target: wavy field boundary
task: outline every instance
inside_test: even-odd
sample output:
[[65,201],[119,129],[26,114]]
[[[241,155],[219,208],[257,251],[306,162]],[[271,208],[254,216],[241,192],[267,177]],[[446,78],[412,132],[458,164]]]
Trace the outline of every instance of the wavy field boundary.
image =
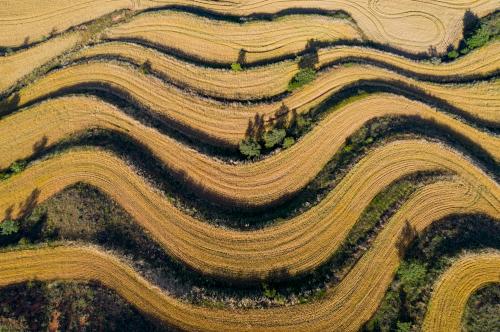
[[[254,100],[275,97],[287,91],[288,85],[293,76],[298,73],[299,69],[295,61],[281,61],[270,65],[249,68],[242,71],[234,71],[197,65],[179,59],[175,56],[159,52],[154,49],[131,43],[121,42],[109,42],[89,47],[74,54],[72,58],[77,61],[84,59],[101,58],[111,58],[125,59],[139,65],[149,64],[152,70],[177,84],[213,97],[243,100]],[[386,66],[397,72],[404,72],[405,76],[412,76],[426,80],[446,81],[450,82],[493,75],[500,70],[500,42],[493,42],[453,62],[436,65],[429,62],[414,61],[395,54],[366,47],[344,46],[322,49],[318,51],[318,67],[324,68],[333,64],[351,61],[374,63],[382,67]]]
[[[342,0],[333,2],[322,0],[307,1],[295,0],[285,2],[273,0],[269,1],[245,0],[230,2],[175,0],[143,0],[139,1],[111,0],[102,1],[92,0],[79,0],[68,3],[62,0],[42,0],[37,2],[31,1],[5,1],[0,12],[0,45],[6,47],[19,46],[24,43],[39,39],[54,30],[61,31],[120,9],[142,9],[173,6],[184,6],[226,14],[242,16],[260,14],[271,14],[283,11],[291,12],[306,8],[322,11],[342,10],[350,14],[369,39],[380,43],[389,44],[411,52],[427,52],[430,45],[435,47],[438,52],[444,52],[449,44],[456,44],[461,37],[463,17],[466,9],[470,9],[479,16],[484,16],[498,8],[495,0],[470,0],[457,3],[449,1],[444,2],[418,1],[403,0],[396,3],[385,1],[361,0]],[[54,27],[53,18],[58,16],[58,23]]]
[[[7,285],[35,279],[40,280],[68,279],[87,280],[97,280],[106,286],[114,289],[122,296],[145,313],[172,325],[188,330],[214,331],[218,330],[259,331],[285,331],[292,329],[299,331],[334,330],[357,331],[376,309],[392,279],[399,263],[399,256],[395,245],[398,232],[402,232],[402,225],[393,222],[379,235],[372,249],[367,252],[337,287],[327,292],[325,299],[312,304],[263,310],[231,310],[203,308],[181,303],[158,289],[140,276],[136,272],[116,258],[95,248],[81,247],[61,247],[5,252],[0,256],[0,265],[2,269],[0,284]],[[497,267],[499,262],[497,253],[491,253],[488,260]],[[453,265],[449,271],[455,271],[457,265]],[[478,265],[490,267],[483,262]],[[430,314],[435,309],[431,305]],[[458,261],[459,268],[463,261]],[[443,310],[435,313],[442,314]]]
[[[106,152],[93,150],[66,153],[36,164],[0,184],[0,210],[5,212],[5,218],[17,217],[38,202],[43,201],[68,186],[80,182],[88,183],[98,188],[115,200],[136,220],[144,227],[175,257],[202,272],[218,276],[247,279],[264,278],[272,271],[286,270],[291,275],[311,270],[328,259],[338,246],[364,209],[378,193],[399,178],[421,171],[447,171],[458,175],[463,179],[460,184],[447,183],[448,192],[443,192],[424,206],[416,204],[411,209],[404,207],[399,211],[410,220],[423,220],[429,223],[442,217],[442,213],[450,213],[445,202],[451,197],[450,209],[457,213],[465,210],[474,212],[478,201],[490,215],[498,215],[500,192],[498,184],[461,156],[439,144],[416,140],[393,142],[375,150],[359,161],[330,194],[317,205],[304,213],[288,221],[260,230],[245,232],[227,230],[196,220],[177,209],[121,160]],[[466,203],[461,200],[462,196],[467,197]]]
[[51,39],[46,42],[37,45],[28,49],[17,52],[14,54],[0,57],[0,71],[2,74],[0,77],[0,92],[4,91],[22,78],[49,61],[65,52],[70,50],[77,45],[81,37],[79,33],[76,32],[67,34]]
[[173,125],[185,134],[235,146],[245,137],[250,123],[258,113],[266,120],[273,116],[284,105],[300,114],[308,111],[313,107],[319,105],[331,96],[345,87],[364,81],[375,81],[379,84],[392,86],[399,90],[400,83],[416,87],[433,98],[437,98],[460,110],[467,117],[500,124],[500,99],[497,92],[500,85],[500,80],[476,83],[471,85],[445,85],[416,81],[387,70],[370,66],[358,65],[340,68],[323,73],[311,84],[285,98],[280,102],[251,104],[225,103],[200,97],[179,89],[151,76],[144,75],[137,70],[114,63],[92,62],[87,64],[78,64],[49,74],[3,102],[7,105],[11,104],[22,107],[46,97],[59,95],[81,87],[90,88],[112,92],[137,102],[153,112],[170,119]]
[[482,287],[492,283],[500,283],[500,253],[496,252],[481,253],[483,254],[466,255],[453,264],[441,277],[434,287],[434,291],[430,303],[423,327],[423,331],[435,332],[458,331],[461,329],[461,322],[466,305],[469,298],[475,291]]
[[355,25],[350,21],[315,15],[298,15],[286,16],[274,21],[257,21],[240,24],[214,20],[175,11],[165,11],[139,15],[133,18],[128,22],[109,29],[104,33],[107,39],[133,39],[144,40],[150,43],[162,45],[194,57],[200,56],[208,61],[243,64],[296,53],[302,51],[310,40],[326,41],[347,40],[358,40],[362,38]]
[[330,114],[317,126],[294,146],[255,163],[247,163],[234,165],[217,160],[192,149],[128,116],[115,107],[94,98],[76,96],[53,99],[14,114],[0,121],[0,168],[6,168],[16,160],[29,157],[33,152],[55,144],[66,137],[91,128],[99,128],[121,132],[146,147],[175,174],[179,174],[191,183],[203,185],[203,189],[216,197],[223,198],[234,203],[250,206],[261,206],[275,202],[304,188],[323,168],[344,143],[346,139],[371,119],[389,115],[398,116],[418,116],[450,129],[458,135],[472,140],[498,163],[500,159],[500,139],[477,130],[422,104],[410,101],[402,97],[385,94],[376,94],[354,102]]

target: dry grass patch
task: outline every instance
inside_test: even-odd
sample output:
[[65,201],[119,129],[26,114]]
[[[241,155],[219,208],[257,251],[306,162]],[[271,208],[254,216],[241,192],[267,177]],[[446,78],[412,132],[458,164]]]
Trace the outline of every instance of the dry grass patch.
[[[61,279],[96,280],[113,289],[143,312],[158,318],[169,324],[188,330],[211,331],[288,331],[292,329],[296,331],[323,331],[328,330],[357,331],[362,325],[375,311],[392,279],[399,264],[399,253],[396,245],[409,217],[418,232],[427,226],[426,219],[433,214],[444,216],[457,211],[483,212],[494,215],[499,212],[491,209],[479,194],[459,181],[453,182],[437,183],[419,191],[407,205],[409,209],[403,209],[394,216],[386,227],[377,237],[372,247],[336,287],[328,291],[323,299],[310,304],[300,305],[283,308],[236,310],[197,307],[183,303],[164,293],[140,276],[128,266],[116,258],[95,248],[70,246],[64,246],[5,252],[0,255],[0,266],[2,270],[0,277],[0,286],[27,281],[32,279],[45,280]],[[410,204],[416,204],[426,208],[411,214]],[[496,267],[494,278],[498,278],[498,258],[492,265],[482,263],[478,265]],[[453,265],[451,271],[458,269]]]
[[81,24],[120,9],[131,8],[133,4],[128,0],[78,0],[74,1],[58,0],[30,0],[24,1],[9,0],[1,2],[0,11],[0,46],[5,47],[17,47],[30,44],[41,40],[54,33],[62,32],[73,26]]
[[62,54],[76,46],[80,40],[80,33],[70,33],[48,40],[48,41],[18,52],[14,54],[0,57],[0,71],[2,74],[0,77],[0,92],[5,90],[25,76],[57,56]]
[[495,0],[468,0],[457,3],[453,1],[442,1],[438,3],[425,0],[418,1],[404,0],[400,1],[346,0],[332,2],[319,0],[311,1],[275,1],[241,0],[230,2],[194,2],[187,0],[104,0],[76,0],[69,3],[63,0],[20,1],[6,0],[0,10],[0,46],[18,46],[24,43],[38,40],[43,36],[49,34],[54,28],[60,31],[120,9],[142,9],[173,5],[198,6],[205,9],[233,15],[249,15],[255,13],[274,13],[284,10],[292,10],[296,8],[310,8],[325,10],[344,10],[352,16],[365,35],[371,40],[390,45],[412,52],[427,52],[430,46],[443,53],[450,44],[456,44],[461,37],[462,29],[462,19],[466,10],[470,9],[479,16],[484,16],[498,8]]

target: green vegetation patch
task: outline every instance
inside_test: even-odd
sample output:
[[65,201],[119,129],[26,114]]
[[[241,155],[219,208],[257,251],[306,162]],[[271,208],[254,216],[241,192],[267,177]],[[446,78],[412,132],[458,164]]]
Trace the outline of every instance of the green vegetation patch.
[[289,92],[293,91],[313,81],[316,77],[316,71],[312,68],[303,68],[296,74],[294,76],[290,82],[289,81],[288,90]]

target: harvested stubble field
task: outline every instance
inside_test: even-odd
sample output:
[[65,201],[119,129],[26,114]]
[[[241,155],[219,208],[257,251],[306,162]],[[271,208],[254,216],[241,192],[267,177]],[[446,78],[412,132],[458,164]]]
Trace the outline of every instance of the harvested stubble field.
[[[485,211],[494,216],[499,214],[500,194],[498,185],[476,167],[458,154],[437,144],[411,140],[394,142],[374,151],[360,161],[328,196],[318,205],[293,219],[259,231],[241,232],[221,229],[190,217],[167,202],[164,196],[156,191],[121,160],[106,152],[96,150],[68,152],[27,168],[24,172],[0,184],[0,208],[15,217],[22,213],[31,200],[42,201],[68,186],[78,182],[90,183],[109,195],[121,205],[140,223],[174,256],[196,269],[208,274],[243,279],[264,278],[274,270],[285,270],[292,275],[313,269],[330,257],[364,209],[376,194],[392,182],[406,175],[420,171],[441,170],[457,174],[463,179],[460,184],[446,183],[449,193],[441,190],[439,195],[422,206],[417,204],[404,214],[413,217],[409,220],[422,220],[427,224],[448,214],[461,211]],[[445,205],[450,195],[449,211]],[[58,175],[63,168],[64,174]]]
[[196,16],[167,11],[157,13],[140,15],[129,22],[106,31],[106,38],[112,39],[139,40],[177,50],[185,54],[216,62],[223,58],[227,62],[239,63],[243,65],[247,62],[254,62],[271,58],[277,58],[290,54],[294,54],[304,49],[310,40],[332,42],[338,40],[358,40],[362,37],[354,24],[346,20],[333,19],[326,17],[302,15],[283,17],[278,20],[269,22],[250,22],[242,24],[216,21]]
[[500,99],[498,95],[500,84],[498,79],[470,84],[438,84],[415,80],[385,69],[366,65],[358,65],[340,68],[322,73],[310,84],[279,101],[267,103],[227,103],[199,96],[164,82],[150,75],[145,75],[136,69],[113,62],[102,62],[98,61],[71,66],[48,74],[36,82],[20,91],[6,100],[7,104],[16,102],[19,108],[49,96],[55,96],[64,91],[76,91],[83,86],[119,95],[164,118],[186,135],[211,140],[221,144],[236,146],[244,138],[250,123],[258,114],[266,121],[277,113],[283,104],[298,114],[304,113],[326,101],[332,95],[346,87],[361,81],[383,81],[386,85],[393,86],[398,89],[400,83],[418,88],[431,97],[437,98],[460,110],[465,116],[498,124],[500,117]]
[[[161,329],[210,331],[375,331],[365,324],[381,310],[392,283],[400,281],[414,239],[451,216],[488,217],[496,224],[500,219],[500,139],[497,132],[500,125],[500,31],[484,17],[500,8],[494,0],[430,1],[424,0],[286,1],[88,0],[65,1],[55,0],[0,1],[0,96],[0,191],[0,287],[37,280],[93,280],[115,291]],[[208,304],[166,292],[156,274],[141,262],[133,265],[129,257],[81,242],[52,242],[30,244],[26,237],[14,239],[21,223],[31,220],[34,208],[78,183],[86,183],[111,199],[159,245],[158,249],[182,267],[181,273],[196,273],[215,285],[223,281],[235,293],[262,283],[263,297],[273,300],[273,306],[256,309],[234,309],[225,302]],[[419,285],[434,290],[425,317],[415,322],[401,315],[391,324],[397,331],[459,331],[466,302],[479,287],[500,281],[500,254],[493,250],[461,254],[434,284]],[[324,268],[335,257],[349,252],[353,265],[307,300],[285,302],[272,286],[287,287],[314,274],[328,273]],[[9,323],[29,324],[29,330],[85,330],[85,316],[72,323],[60,318],[62,306],[82,305],[80,299],[71,299],[45,314],[0,311],[0,330],[13,328]],[[420,184],[405,198],[389,204],[381,193],[409,177]],[[238,210],[244,218],[271,218],[262,226],[238,229],[220,226]],[[376,205],[385,206],[372,226],[362,224],[364,213]],[[370,227],[354,250],[345,251],[351,232]],[[96,133],[118,137],[110,146],[85,138]],[[420,272],[414,270],[408,280],[418,285]],[[245,144],[249,144],[260,153],[246,155]],[[167,190],[180,183],[187,194]],[[283,210],[283,217],[270,217],[274,208]],[[412,294],[401,285],[403,299]],[[425,174],[432,174],[434,180],[425,182]],[[183,204],[192,198],[199,205]],[[438,254],[447,257],[445,247]]]
[[[423,331],[456,331],[460,330],[461,320],[465,306],[469,297],[478,289],[488,284],[495,283],[500,283],[500,253],[496,252],[490,252],[482,254],[464,256],[453,265],[441,278],[434,287],[434,292],[423,327]],[[443,317],[442,312],[446,312],[450,314]]]
[[200,153],[153,129],[144,125],[128,116],[112,106],[94,98],[84,97],[65,97],[51,100],[21,111],[6,118],[0,124],[0,167],[5,168],[16,160],[27,158],[32,152],[35,145],[43,141],[46,146],[53,145],[64,138],[91,128],[99,128],[121,132],[145,146],[174,173],[180,173],[193,184],[202,184],[203,189],[219,197],[223,197],[235,203],[253,206],[265,205],[278,200],[285,195],[297,192],[311,181],[342,146],[347,138],[372,119],[389,115],[396,116],[418,116],[423,119],[432,120],[438,125],[446,126],[462,136],[470,138],[497,162],[500,160],[500,141],[497,137],[489,135],[422,104],[408,100],[403,97],[385,94],[376,94],[354,102],[332,113],[293,147],[255,163],[233,165]]
[[[18,46],[27,41],[36,40],[56,29],[60,31],[120,9],[129,9],[138,10],[158,7],[183,6],[229,15],[246,16],[256,14],[271,14],[287,11],[315,10],[324,11],[344,11],[350,14],[362,31],[373,41],[387,44],[413,52],[426,52],[431,46],[441,53],[450,45],[458,42],[463,26],[462,18],[465,10],[469,9],[479,16],[484,16],[498,8],[498,4],[493,0],[440,1],[438,2],[423,0],[418,1],[404,0],[394,3],[388,0],[340,0],[335,2],[322,0],[307,1],[299,0],[286,1],[272,0],[267,1],[243,0],[229,2],[213,1],[170,0],[108,0],[104,1],[90,0],[81,0],[73,1],[69,4],[63,0],[49,0],[22,2],[3,0],[0,14],[1,32],[0,46]],[[53,23],[57,16],[57,24]]]
[[[81,50],[73,56],[76,61],[97,58],[118,58],[133,62],[137,65],[149,63],[153,71],[171,80],[177,84],[209,96],[223,98],[241,100],[256,100],[276,96],[285,92],[292,77],[299,72],[296,61],[288,60],[264,66],[250,68],[238,72],[217,68],[211,68],[194,65],[177,58],[137,44],[122,42],[108,42]],[[338,62],[351,60],[373,62],[392,67],[416,76],[426,77],[444,81],[463,78],[492,75],[496,73],[500,59],[500,42],[494,42],[452,62],[436,65],[429,62],[415,61],[391,53],[380,51],[366,47],[346,46],[333,47],[319,50],[317,66],[322,68]]]

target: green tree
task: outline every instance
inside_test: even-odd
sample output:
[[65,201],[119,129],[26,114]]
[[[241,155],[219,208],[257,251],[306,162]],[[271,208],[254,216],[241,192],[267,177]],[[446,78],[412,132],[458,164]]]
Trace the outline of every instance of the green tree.
[[257,142],[252,138],[244,140],[240,141],[239,147],[240,153],[249,159],[256,158],[260,156],[261,151],[261,147],[259,143]]
[[288,87],[288,91],[293,91],[309,83],[315,79],[316,75],[316,71],[312,68],[305,68],[300,70],[297,74],[295,74],[291,81],[289,83]]
[[286,131],[283,129],[274,129],[270,131],[265,133],[263,139],[264,139],[265,147],[268,149],[270,149],[283,142],[283,141],[286,136]]
[[286,137],[283,142],[282,147],[286,149],[290,147],[294,144],[295,144],[295,139],[292,137]]
[[19,231],[19,227],[17,223],[13,220],[6,220],[0,223],[0,234],[3,235],[9,235],[17,233]]

